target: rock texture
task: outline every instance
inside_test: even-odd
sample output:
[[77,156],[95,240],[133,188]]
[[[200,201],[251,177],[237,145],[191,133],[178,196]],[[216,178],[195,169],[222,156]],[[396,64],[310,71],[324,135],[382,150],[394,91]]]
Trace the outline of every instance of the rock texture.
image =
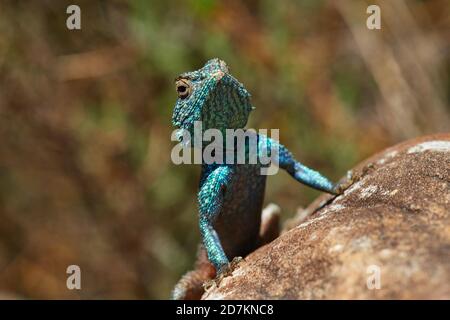
[[357,180],[343,194],[335,198],[324,194],[306,209],[308,216],[289,224],[292,228],[284,231],[280,237],[246,257],[233,272],[231,276],[224,278],[219,285],[208,290],[204,295],[203,299],[435,299],[450,299],[450,134],[442,134],[409,141],[390,148],[365,161],[353,170]]

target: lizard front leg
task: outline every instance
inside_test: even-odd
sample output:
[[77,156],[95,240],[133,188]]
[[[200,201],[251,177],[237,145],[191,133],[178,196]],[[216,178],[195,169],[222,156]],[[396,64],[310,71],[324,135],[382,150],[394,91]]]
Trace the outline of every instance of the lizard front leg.
[[324,176],[318,172],[307,167],[301,163],[296,160],[288,149],[284,146],[276,141],[269,138],[270,144],[278,150],[278,163],[279,167],[285,170],[293,177],[298,181],[315,189],[327,192],[333,194],[339,194],[337,186]]
[[215,220],[221,212],[222,208],[224,194],[231,174],[227,167],[219,167],[206,177],[201,185],[198,196],[199,208],[199,225],[203,243],[199,249],[195,269],[185,274],[175,287],[172,293],[172,299],[200,299],[204,291],[204,286],[229,265],[229,261],[223,249],[218,235],[213,226]]
[[206,249],[209,261],[213,264],[218,274],[223,268],[228,265],[229,261],[223,249],[218,235],[213,226],[219,214],[221,214],[224,197],[227,187],[230,182],[231,173],[228,167],[224,166],[225,167],[218,167],[211,173],[209,175],[201,186],[198,196],[199,206],[199,225],[204,247]]
[[200,217],[200,230],[205,248],[206,248],[209,261],[213,264],[218,274],[224,267],[224,266],[228,265],[229,261],[223,249],[218,236],[212,225],[212,221],[209,219],[204,217]]

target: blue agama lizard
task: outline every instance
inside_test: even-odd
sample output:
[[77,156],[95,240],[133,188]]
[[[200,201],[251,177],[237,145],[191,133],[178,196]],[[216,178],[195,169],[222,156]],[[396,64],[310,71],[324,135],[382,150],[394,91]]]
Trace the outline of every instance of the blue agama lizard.
[[[199,212],[199,224],[203,245],[199,247],[198,257],[195,270],[188,273],[179,281],[172,293],[173,299],[199,299],[204,291],[202,283],[230,270],[234,266],[229,260],[247,255],[261,245],[274,239],[278,235],[273,226],[278,230],[278,219],[269,216],[265,221],[261,221],[261,212],[264,196],[266,177],[260,173],[261,164],[221,164],[217,163],[207,164],[203,163],[198,194]],[[231,75],[225,62],[218,59],[211,59],[201,69],[181,74],[175,81],[176,89],[178,95],[173,114],[173,126],[193,133],[194,121],[202,121],[203,130],[214,128],[225,134],[225,129],[239,129],[245,127],[252,107],[249,93],[240,82]],[[298,181],[313,188],[334,194],[340,193],[340,188],[319,173],[303,165],[294,158],[287,148],[267,136],[258,135],[258,146],[261,141],[278,148],[278,166],[286,171]]]

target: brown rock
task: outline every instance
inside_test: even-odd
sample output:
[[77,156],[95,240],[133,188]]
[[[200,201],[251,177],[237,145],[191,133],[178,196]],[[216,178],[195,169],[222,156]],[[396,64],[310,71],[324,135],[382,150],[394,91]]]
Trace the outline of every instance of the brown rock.
[[[222,280],[218,287],[213,287],[204,294],[203,299],[435,299],[450,299],[450,134],[442,134],[409,141],[395,146],[368,159],[354,169],[358,180],[341,195],[335,198],[325,195],[318,198],[307,210],[310,214],[308,218],[283,234],[274,241],[250,254],[230,276]],[[376,279],[380,280],[378,290]]]

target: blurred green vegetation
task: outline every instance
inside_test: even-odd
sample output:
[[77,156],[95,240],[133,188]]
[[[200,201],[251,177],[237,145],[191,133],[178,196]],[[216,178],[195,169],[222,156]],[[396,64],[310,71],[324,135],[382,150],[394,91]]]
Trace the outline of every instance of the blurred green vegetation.
[[[376,1],[382,8],[382,31],[370,31],[365,26],[367,2],[361,1],[220,1],[216,0],[196,1],[77,1],[82,13],[82,31],[69,31],[66,27],[66,7],[74,1],[1,1],[0,11],[0,297],[47,298],[166,298],[178,278],[193,265],[198,238],[196,196],[199,168],[193,165],[175,166],[170,160],[171,113],[176,97],[172,80],[180,73],[200,68],[209,58],[218,57],[227,62],[232,72],[251,91],[255,108],[248,127],[280,129],[281,140],[302,162],[336,180],[362,159],[396,142],[424,134],[449,130],[449,68],[450,4],[446,1]],[[280,204],[285,219],[293,216],[299,206],[307,206],[319,193],[297,183],[286,174],[280,173],[268,181],[265,201]],[[66,287],[66,267],[71,264],[80,265],[82,272],[82,291],[69,291]]]

